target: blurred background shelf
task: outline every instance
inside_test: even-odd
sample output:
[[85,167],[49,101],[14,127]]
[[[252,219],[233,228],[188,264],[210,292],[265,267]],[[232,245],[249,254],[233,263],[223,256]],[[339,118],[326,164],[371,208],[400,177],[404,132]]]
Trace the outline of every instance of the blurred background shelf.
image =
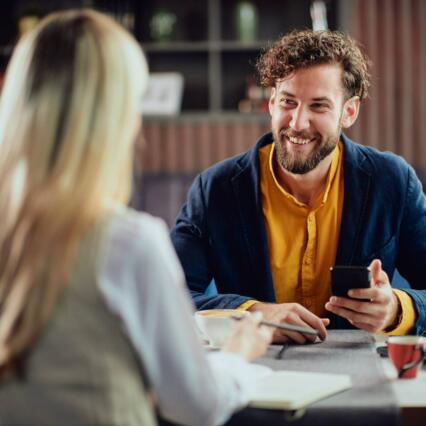
[[[262,48],[288,30],[296,28],[311,28],[310,6],[312,0],[253,0],[249,1],[233,0],[171,0],[167,1],[153,0],[142,11],[138,35],[149,61],[151,72],[162,72],[167,61],[167,69],[173,68],[183,74],[185,83],[183,98],[182,111],[192,110],[204,110],[208,112],[238,111],[239,101],[246,98],[247,81],[255,81],[254,65]],[[152,26],[153,19],[159,11],[175,18],[168,41],[155,41]],[[253,12],[252,27],[243,32],[237,18],[238,10],[243,5],[249,8],[248,12]],[[338,1],[330,0],[326,2],[329,13],[329,26],[336,29]],[[205,53],[205,57],[190,59],[184,54],[197,52]],[[204,67],[199,63],[204,60]]]
[[259,51],[271,42],[267,40],[262,41],[251,42],[231,41],[201,41],[187,42],[183,41],[169,42],[142,42],[141,44],[146,54],[154,52],[176,52],[183,51],[181,52],[212,51],[248,51],[252,50]]
[[188,53],[195,52],[206,52],[211,49],[210,42],[200,41],[189,42],[181,41],[182,42],[176,41],[174,42],[141,42],[142,47],[146,54],[161,52],[161,53],[180,52]]
[[[261,49],[287,31],[297,28],[310,28],[312,24],[310,13],[311,0],[151,0],[142,2],[137,0],[24,0],[6,1],[0,2],[0,46],[11,46],[18,37],[18,29],[25,17],[40,17],[54,10],[72,7],[93,7],[108,13],[114,17],[136,36],[146,53],[151,72],[178,72],[183,76],[184,82],[182,101],[182,111],[200,111],[211,112],[238,111],[240,100],[247,98],[247,92],[255,80],[255,64]],[[339,0],[326,0],[328,25],[333,29],[337,28]],[[0,54],[6,56],[10,53],[8,47],[0,48]]]

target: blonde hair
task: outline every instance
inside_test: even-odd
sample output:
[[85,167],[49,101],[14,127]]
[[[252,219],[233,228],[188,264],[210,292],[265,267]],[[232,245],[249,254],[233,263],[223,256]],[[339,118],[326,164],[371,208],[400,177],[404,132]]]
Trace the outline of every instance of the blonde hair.
[[7,71],[4,88],[0,101],[0,209],[2,216],[0,223],[0,370],[6,370],[33,344],[51,313],[69,270],[80,240],[87,229],[105,210],[109,200],[128,202],[131,183],[131,169],[133,142],[136,133],[137,113],[148,75],[146,62],[138,44],[129,34],[110,18],[92,10],[82,10],[56,13],[44,19],[36,29],[24,36],[16,48]]

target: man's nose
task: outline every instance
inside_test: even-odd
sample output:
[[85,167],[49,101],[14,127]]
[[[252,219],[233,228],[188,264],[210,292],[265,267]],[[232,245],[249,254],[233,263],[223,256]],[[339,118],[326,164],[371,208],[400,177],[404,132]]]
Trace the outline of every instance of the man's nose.
[[309,112],[302,106],[300,105],[292,111],[292,115],[290,123],[290,127],[294,130],[297,131],[301,131],[309,128],[310,123],[309,114]]

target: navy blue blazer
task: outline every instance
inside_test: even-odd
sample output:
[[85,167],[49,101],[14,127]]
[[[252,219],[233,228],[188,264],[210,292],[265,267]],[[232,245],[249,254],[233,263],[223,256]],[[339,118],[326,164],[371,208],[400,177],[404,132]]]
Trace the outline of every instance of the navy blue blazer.
[[[180,212],[171,233],[171,238],[185,273],[188,287],[198,309],[223,308],[235,308],[250,298],[268,302],[276,302],[269,260],[266,230],[262,211],[258,152],[259,148],[272,142],[272,137],[269,133],[260,138],[256,146],[245,153],[225,160],[211,167],[196,177],[189,191],[187,200]],[[401,157],[354,143],[342,134],[344,149],[344,176],[345,194],[341,227],[335,264],[346,265],[369,265],[374,258],[380,258],[384,269],[391,279],[396,267],[413,289],[406,289],[413,299],[417,310],[416,333],[426,333],[426,254],[426,200],[421,184],[414,171]],[[332,317],[335,328],[353,328],[345,319]],[[203,294],[213,278],[219,293],[215,295]]]

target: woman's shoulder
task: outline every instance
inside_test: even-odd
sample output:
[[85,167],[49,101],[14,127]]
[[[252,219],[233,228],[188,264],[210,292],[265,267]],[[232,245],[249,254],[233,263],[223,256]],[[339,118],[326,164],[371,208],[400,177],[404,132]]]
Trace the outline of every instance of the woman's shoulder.
[[113,228],[116,232],[120,232],[133,235],[137,234],[141,235],[151,236],[155,233],[163,233],[168,231],[165,223],[163,220],[148,213],[139,211],[123,206],[115,210],[110,217],[109,227]]
[[106,238],[107,245],[114,247],[118,250],[125,251],[128,255],[135,250],[139,252],[142,250],[146,252],[164,244],[168,244],[169,237],[167,227],[164,221],[147,213],[134,210],[126,207],[122,207],[113,211],[107,223]]
[[171,277],[180,277],[180,267],[170,239],[168,229],[164,221],[149,214],[124,207],[114,211],[109,216],[104,234],[103,255],[100,264],[101,275],[117,285],[135,280],[136,284],[144,278],[145,285],[150,282],[150,278],[165,274]]

